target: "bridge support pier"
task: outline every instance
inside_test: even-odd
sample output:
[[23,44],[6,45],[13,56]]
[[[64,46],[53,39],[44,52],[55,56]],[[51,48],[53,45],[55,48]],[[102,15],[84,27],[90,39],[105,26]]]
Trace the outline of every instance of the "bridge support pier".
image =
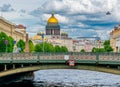
[[120,70],[120,66],[118,66],[119,71]]
[[22,65],[21,63],[21,67],[24,67],[23,63]]
[[13,69],[15,69],[15,65],[13,63]]
[[32,64],[29,65],[32,66]]
[[107,64],[107,68],[110,68],[109,64],[108,66]]
[[4,71],[8,70],[7,69],[7,65],[5,63],[4,67]]

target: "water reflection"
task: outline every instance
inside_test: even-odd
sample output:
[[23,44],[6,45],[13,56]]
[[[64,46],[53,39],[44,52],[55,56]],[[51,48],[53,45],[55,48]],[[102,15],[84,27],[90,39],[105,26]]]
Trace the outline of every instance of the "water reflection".
[[117,75],[105,73],[93,71],[84,70],[80,70],[66,69],[53,69],[49,70],[44,70],[36,71],[35,74],[34,83],[33,83],[35,87],[87,87],[85,86],[90,87],[120,87],[120,75]]
[[13,82],[9,84],[1,85],[0,86],[1,87],[120,87],[120,75],[117,75],[105,73],[92,71],[83,70],[79,70],[65,69],[53,69],[49,70],[43,70],[37,71],[34,73],[35,77],[33,81],[31,80],[23,80],[19,82]]

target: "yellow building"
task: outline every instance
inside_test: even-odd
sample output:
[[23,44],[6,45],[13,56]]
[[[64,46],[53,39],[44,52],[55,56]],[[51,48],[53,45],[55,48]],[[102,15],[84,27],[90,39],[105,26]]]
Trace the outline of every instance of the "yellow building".
[[3,32],[7,34],[7,35],[12,37],[12,39],[13,37],[15,41],[19,41],[17,40],[21,39],[25,41],[26,39],[25,40],[26,36],[26,27],[25,27],[22,25],[17,25],[11,22],[0,16],[0,32]]
[[120,25],[116,27],[110,32],[110,44],[114,50],[114,52],[120,52]]
[[34,36],[29,39],[32,40],[33,44],[43,43],[41,42],[46,41],[47,41],[47,37],[46,39],[45,35],[43,40],[42,35],[43,33],[40,32],[38,33]]

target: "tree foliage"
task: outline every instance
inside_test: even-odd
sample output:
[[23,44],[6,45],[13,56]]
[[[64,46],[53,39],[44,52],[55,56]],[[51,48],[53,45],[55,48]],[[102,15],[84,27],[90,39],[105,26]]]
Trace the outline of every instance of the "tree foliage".
[[56,45],[55,48],[55,52],[61,52],[61,47],[58,45]]
[[17,47],[20,48],[20,52],[24,52],[25,46],[25,42],[24,41],[20,39],[17,43]]
[[95,48],[95,46],[92,50],[92,52],[106,52],[104,48]]
[[54,52],[54,46],[52,44],[45,42],[38,44],[35,45],[35,52]]
[[104,47],[105,48],[95,48],[95,46],[92,50],[92,52],[112,52],[113,50],[113,49],[110,45],[110,40],[107,40],[103,43]]
[[109,45],[110,45],[110,40],[105,40],[104,45],[103,43],[104,46]]
[[42,43],[36,44],[35,47],[35,52],[44,52],[42,51],[47,52],[68,52],[68,51],[67,47],[63,46],[60,47],[59,45],[54,46],[50,43],[44,42]]
[[35,52],[42,52],[43,50],[42,49],[42,45],[40,44],[36,44],[35,47]]
[[112,52],[113,50],[113,49],[110,45],[110,40],[106,40],[104,43],[104,48],[106,52]]
[[106,52],[112,52],[113,50],[113,48],[109,45],[104,45],[104,50],[105,48]]
[[29,41],[29,50],[30,52],[34,52],[34,48],[35,48],[33,43],[30,39]]
[[52,44],[45,42],[41,44],[44,50],[44,52],[55,52],[54,46]]
[[13,52],[14,46],[14,39],[10,36],[9,35],[8,44],[8,52]]
[[83,50],[82,48],[80,52],[85,52],[84,48]]
[[[13,51],[14,43],[13,44],[14,39],[12,37],[8,36],[3,32],[0,32],[0,52],[12,52]],[[5,44],[5,41],[9,42]]]
[[68,50],[66,46],[61,46],[61,52],[68,52]]

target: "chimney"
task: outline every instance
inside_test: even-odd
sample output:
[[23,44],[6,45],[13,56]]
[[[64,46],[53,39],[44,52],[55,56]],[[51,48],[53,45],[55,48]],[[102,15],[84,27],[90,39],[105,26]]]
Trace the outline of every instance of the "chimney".
[[25,52],[29,52],[29,43],[28,34],[26,32],[26,37],[25,48]]

